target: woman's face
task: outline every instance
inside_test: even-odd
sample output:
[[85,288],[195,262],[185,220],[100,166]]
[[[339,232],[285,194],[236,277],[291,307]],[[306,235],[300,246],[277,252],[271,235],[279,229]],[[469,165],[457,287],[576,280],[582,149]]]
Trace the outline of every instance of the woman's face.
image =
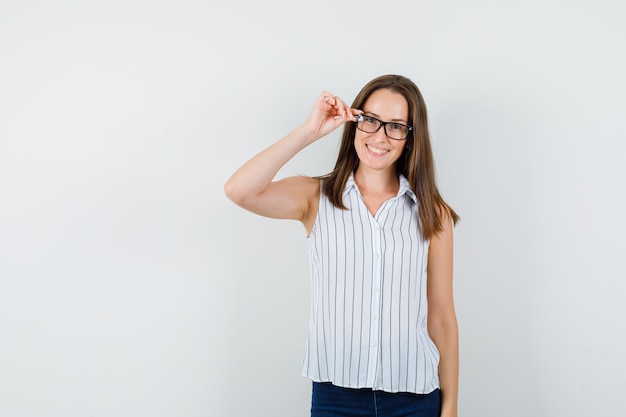
[[[406,140],[397,140],[389,138],[385,132],[385,126],[381,126],[377,132],[367,133],[357,128],[355,134],[354,145],[360,161],[359,167],[377,170],[389,170],[395,172],[395,165],[406,145]],[[395,122],[408,125],[409,106],[404,97],[400,94],[387,89],[379,89],[372,94],[363,105],[364,116],[370,116],[384,122]],[[391,134],[392,126],[388,125],[388,129]]]

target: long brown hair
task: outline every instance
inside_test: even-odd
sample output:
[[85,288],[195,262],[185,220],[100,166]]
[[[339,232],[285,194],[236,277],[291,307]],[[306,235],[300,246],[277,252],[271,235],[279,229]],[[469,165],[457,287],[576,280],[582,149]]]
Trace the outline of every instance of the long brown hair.
[[[406,147],[396,163],[396,171],[407,178],[411,188],[416,195],[420,205],[419,213],[422,230],[425,239],[429,239],[435,234],[443,229],[443,222],[447,211],[455,224],[459,219],[457,213],[443,200],[436,185],[433,155],[430,140],[425,102],[417,86],[408,78],[398,75],[383,75],[372,80],[363,87],[351,105],[352,108],[361,109],[367,100],[376,90],[385,89],[401,94],[407,101],[409,108],[409,124],[414,127],[407,139]],[[356,123],[347,123],[344,128],[340,147],[336,164],[332,172],[322,177],[322,191],[336,208],[347,209],[343,203],[342,196],[348,177],[358,168],[359,160],[354,145]]]

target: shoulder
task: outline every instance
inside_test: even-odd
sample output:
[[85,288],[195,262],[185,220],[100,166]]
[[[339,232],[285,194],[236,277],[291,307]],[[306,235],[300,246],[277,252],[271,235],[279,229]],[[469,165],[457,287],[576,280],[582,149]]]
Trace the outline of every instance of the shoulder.
[[311,211],[315,211],[314,218],[317,211],[317,207],[320,193],[321,185],[320,179],[303,175],[299,175],[297,176],[287,177],[277,182],[283,188],[289,190],[290,194],[304,205],[305,205],[303,220],[306,223],[306,218],[311,217]]
[[278,185],[282,188],[286,188],[287,189],[295,194],[304,195],[315,193],[319,190],[320,186],[320,181],[314,178],[307,176],[302,175],[293,176],[284,178],[274,183]]
[[450,263],[452,259],[453,245],[454,213],[444,204],[439,204],[436,208],[441,220],[441,229],[433,233],[434,234],[430,237],[429,262],[429,269],[434,268],[442,264],[446,265]]
[[302,194],[314,194],[319,193],[320,185],[320,180],[315,178],[303,175],[294,176],[285,178],[279,181],[281,183],[285,186],[289,187],[298,192]]
[[440,203],[435,206],[438,216],[441,220],[441,225],[444,230],[452,227],[455,222],[454,215],[452,211],[449,206],[444,203]]

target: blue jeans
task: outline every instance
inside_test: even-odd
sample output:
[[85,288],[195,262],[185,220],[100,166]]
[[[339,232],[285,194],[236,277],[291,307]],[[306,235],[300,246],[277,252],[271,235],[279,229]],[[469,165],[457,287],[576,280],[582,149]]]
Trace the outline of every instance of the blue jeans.
[[439,388],[429,394],[397,393],[391,393],[369,389],[354,389],[338,387],[328,383],[321,383],[313,382],[312,394],[311,417],[439,417],[441,409],[441,397]]

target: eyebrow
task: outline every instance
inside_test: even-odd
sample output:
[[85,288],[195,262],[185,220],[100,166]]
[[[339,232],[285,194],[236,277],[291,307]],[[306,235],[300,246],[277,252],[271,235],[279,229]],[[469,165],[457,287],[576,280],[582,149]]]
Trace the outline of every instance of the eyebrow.
[[[371,116],[376,118],[380,118],[380,115],[377,114],[372,112],[366,111],[364,111],[364,113]],[[391,122],[400,122],[403,124],[407,124],[408,122],[403,119],[391,119]]]

